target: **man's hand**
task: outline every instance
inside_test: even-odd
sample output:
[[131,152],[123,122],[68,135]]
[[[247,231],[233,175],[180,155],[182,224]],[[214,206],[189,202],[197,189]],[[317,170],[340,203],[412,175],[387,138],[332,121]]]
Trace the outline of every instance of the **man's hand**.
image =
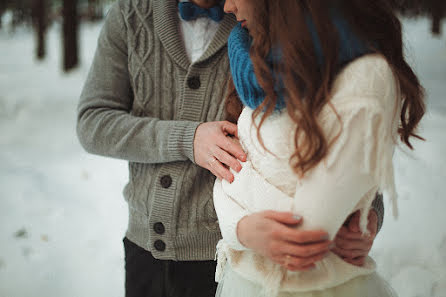
[[233,175],[228,168],[230,168],[239,173],[242,167],[238,160],[245,162],[247,157],[240,144],[238,141],[237,126],[235,124],[225,121],[219,122],[209,122],[200,124],[196,131],[194,141],[194,155],[195,163],[200,166],[207,169],[217,177],[217,178],[224,179],[231,183],[234,179]]
[[310,269],[314,267],[314,263],[323,259],[327,254],[332,246],[332,242],[328,240],[328,233],[322,230],[304,231],[296,229],[296,226],[302,223],[302,218],[295,216],[291,213],[271,211],[263,211],[246,216],[240,220],[237,226],[237,236],[242,244],[247,247],[281,265],[285,268],[291,271],[302,271]]
[[358,211],[351,215],[346,221],[337,234],[334,241],[336,246],[331,250],[348,263],[359,266],[364,265],[366,256],[367,257],[372,246],[377,233],[378,220],[376,212],[372,209],[369,213],[368,218],[368,229],[370,233],[369,236],[365,236],[360,230],[359,224],[360,212]]

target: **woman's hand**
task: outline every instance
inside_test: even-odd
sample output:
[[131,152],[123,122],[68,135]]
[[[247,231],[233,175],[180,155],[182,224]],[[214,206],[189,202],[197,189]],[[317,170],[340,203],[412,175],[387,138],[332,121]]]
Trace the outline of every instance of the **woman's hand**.
[[310,231],[304,231],[296,229],[296,226],[302,223],[302,218],[291,213],[271,211],[263,211],[246,216],[239,221],[237,228],[237,235],[241,243],[245,246],[281,265],[287,269],[293,271],[302,271],[310,269],[314,267],[314,263],[324,258],[327,254],[332,246],[332,241],[328,241],[328,233],[322,230]]

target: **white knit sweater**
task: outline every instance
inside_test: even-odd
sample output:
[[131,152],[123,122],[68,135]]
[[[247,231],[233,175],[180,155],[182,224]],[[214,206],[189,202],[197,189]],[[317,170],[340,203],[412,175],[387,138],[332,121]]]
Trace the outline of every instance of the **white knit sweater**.
[[[266,120],[261,129],[261,134],[265,145],[272,154],[264,150],[257,138],[256,130],[252,121],[252,110],[245,107],[239,119],[238,130],[240,141],[248,156],[240,173],[233,172],[236,180],[231,184],[225,181],[217,180],[214,187],[214,201],[223,238],[218,245],[218,265],[215,279],[220,280],[223,267],[228,261],[234,271],[249,280],[262,285],[271,297],[279,291],[310,291],[330,288],[346,282],[358,276],[372,273],[375,269],[375,262],[369,257],[362,268],[347,263],[332,253],[317,264],[314,270],[303,272],[287,272],[278,265],[241,245],[236,234],[236,225],[242,217],[251,213],[266,210],[289,211],[303,216],[304,220],[299,229],[306,230],[324,229],[333,238],[349,214],[359,209],[362,214],[367,214],[377,191],[384,192],[393,202],[394,215],[397,215],[392,157],[397,140],[397,132],[401,107],[397,83],[390,67],[382,55],[373,54],[364,56],[347,65],[334,81],[332,103],[325,106],[318,119],[329,143],[333,142],[325,159],[299,179],[289,165],[290,156],[295,150],[294,144],[295,124],[290,118],[286,110],[275,113]],[[362,230],[366,230],[367,216],[363,215],[360,222]]]

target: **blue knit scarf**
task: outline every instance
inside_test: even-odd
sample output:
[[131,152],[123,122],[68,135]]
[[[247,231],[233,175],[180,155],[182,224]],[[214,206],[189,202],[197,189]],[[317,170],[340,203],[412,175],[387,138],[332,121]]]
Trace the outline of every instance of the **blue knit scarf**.
[[[247,30],[243,28],[238,24],[232,31],[228,40],[228,52],[232,77],[238,94],[243,104],[253,109],[257,108],[264,100],[265,94],[258,82],[254,72],[254,68],[249,53],[252,40]],[[367,46],[353,33],[346,20],[339,18],[333,18],[333,23],[336,27],[339,34],[340,43],[338,68],[340,68],[357,58],[373,51]],[[309,18],[307,21],[313,41],[317,57],[318,63],[315,67],[321,67],[324,63],[324,59],[320,42],[314,23]],[[286,107],[284,96],[282,91],[283,87],[279,79],[279,83],[274,88],[278,96],[277,103],[275,109],[280,110]],[[280,55],[274,55],[270,53],[266,62],[272,65],[273,61]]]

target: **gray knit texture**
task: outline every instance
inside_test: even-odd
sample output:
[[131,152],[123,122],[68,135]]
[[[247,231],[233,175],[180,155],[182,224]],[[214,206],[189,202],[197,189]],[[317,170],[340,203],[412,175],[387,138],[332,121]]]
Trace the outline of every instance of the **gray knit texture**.
[[[226,40],[236,21],[232,16],[225,16],[214,39],[200,59],[192,65],[187,58],[179,28],[176,0],[120,0],[115,2],[108,14],[99,38],[97,50],[82,93],[78,109],[78,121],[77,132],[81,143],[88,152],[129,161],[129,181],[124,190],[124,196],[129,205],[129,224],[126,236],[138,245],[152,252],[157,259],[182,260],[214,260],[216,245],[221,236],[213,203],[212,195],[215,178],[210,172],[194,164],[193,141],[197,126],[203,122],[220,120],[224,119],[224,102],[229,74]],[[187,80],[192,77],[199,77],[200,85],[198,89],[190,88]],[[154,225],[160,221],[166,229],[162,235],[154,232]],[[171,177],[171,185],[165,189],[160,183],[163,176]],[[164,251],[159,251],[154,248],[156,240],[162,240],[166,247]]]

